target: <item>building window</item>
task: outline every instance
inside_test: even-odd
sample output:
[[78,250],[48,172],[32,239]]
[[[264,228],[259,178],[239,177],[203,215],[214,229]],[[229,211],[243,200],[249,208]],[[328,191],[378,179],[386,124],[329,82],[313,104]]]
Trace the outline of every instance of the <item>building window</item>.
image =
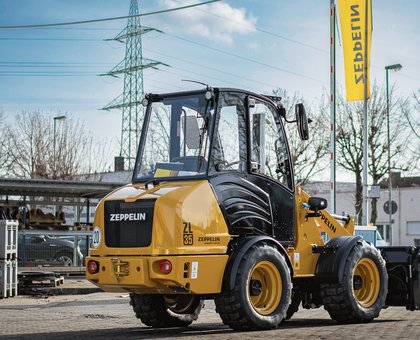
[[384,225],[378,224],[377,227],[378,232],[379,232],[383,239],[391,245],[392,245],[392,226],[387,224],[382,224]]
[[407,223],[407,227],[406,231],[408,235],[420,235],[420,221],[410,221],[408,222]]

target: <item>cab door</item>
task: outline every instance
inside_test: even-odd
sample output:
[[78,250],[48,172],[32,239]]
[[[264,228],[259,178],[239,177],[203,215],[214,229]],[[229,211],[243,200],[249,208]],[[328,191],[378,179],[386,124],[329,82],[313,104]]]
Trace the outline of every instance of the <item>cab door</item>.
[[270,103],[248,95],[246,102],[247,102],[248,140],[248,180],[269,194],[272,213],[273,236],[284,244],[294,243],[294,185],[290,154],[283,125],[275,107]]

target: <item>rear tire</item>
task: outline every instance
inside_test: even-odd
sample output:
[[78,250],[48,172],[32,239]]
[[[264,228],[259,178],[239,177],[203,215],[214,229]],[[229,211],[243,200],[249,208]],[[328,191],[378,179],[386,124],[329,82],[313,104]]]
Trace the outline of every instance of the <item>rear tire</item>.
[[325,308],[333,319],[342,323],[356,323],[369,322],[378,317],[381,310],[384,306],[388,290],[388,276],[386,271],[385,262],[377,249],[364,241],[356,244],[351,251],[345,264],[342,282],[338,284],[321,284],[321,297]]
[[132,306],[137,318],[146,325],[154,328],[175,327],[186,327],[197,319],[203,305],[203,303],[198,296],[190,295],[167,295],[167,296],[155,294],[140,294],[130,293],[130,305]]
[[215,298],[216,309],[225,324],[234,329],[238,330],[261,329],[270,329],[277,328],[285,317],[286,313],[291,301],[291,294],[292,286],[290,272],[286,262],[284,258],[277,249],[267,244],[260,243],[253,246],[244,256],[240,263],[236,277],[234,290],[229,292],[224,292]]

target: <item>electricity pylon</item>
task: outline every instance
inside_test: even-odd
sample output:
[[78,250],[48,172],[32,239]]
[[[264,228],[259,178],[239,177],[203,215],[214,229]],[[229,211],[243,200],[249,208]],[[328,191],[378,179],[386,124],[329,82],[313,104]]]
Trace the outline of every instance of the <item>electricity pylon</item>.
[[122,122],[121,135],[120,156],[124,158],[124,169],[133,169],[137,149],[144,115],[144,109],[141,103],[144,96],[143,70],[147,68],[157,69],[158,65],[170,66],[158,61],[143,58],[142,51],[142,42],[141,38],[143,34],[153,31],[162,32],[153,28],[142,26],[140,22],[139,12],[137,0],[131,0],[128,22],[126,26],[113,40],[126,44],[125,58],[109,72],[103,75],[118,77],[124,74],[124,86],[123,93],[103,108],[103,110],[122,109]]

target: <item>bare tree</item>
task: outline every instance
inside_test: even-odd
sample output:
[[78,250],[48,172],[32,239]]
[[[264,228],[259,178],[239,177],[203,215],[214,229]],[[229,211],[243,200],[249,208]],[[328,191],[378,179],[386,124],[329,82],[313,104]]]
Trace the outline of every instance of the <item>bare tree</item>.
[[[411,132],[402,112],[408,109],[407,99],[396,96],[394,86],[390,92],[390,137],[389,144],[387,138],[387,109],[384,89],[374,84],[368,106],[368,172],[375,186],[388,174],[388,150],[390,147],[391,170],[408,171],[413,164],[409,161],[407,146]],[[362,193],[363,189],[362,179],[363,163],[363,102],[358,101],[346,102],[340,95],[337,105],[337,163],[346,170],[354,173],[356,184],[355,208],[359,223],[361,223],[363,197]],[[370,223],[376,224],[377,212],[377,199],[372,197]]]
[[25,111],[17,115],[12,123],[6,124],[3,133],[3,139],[5,143],[2,148],[4,159],[0,166],[2,174],[9,177],[30,178],[71,179],[78,174],[96,171],[102,171],[105,167],[105,157],[106,144],[99,146],[93,142],[92,135],[79,121],[68,116],[66,120],[57,122],[55,134],[53,126],[53,114],[38,111],[32,112]]
[[[329,136],[328,119],[326,119],[326,112],[320,104],[317,109],[313,110],[310,106],[306,106],[307,113],[312,121],[309,126],[310,130],[310,139],[307,141],[302,141],[299,136],[298,130],[295,124],[284,124],[287,132],[294,170],[295,179],[303,184],[310,180],[313,176],[324,170],[329,165],[325,157],[328,153]],[[273,90],[273,95],[282,97],[282,102],[286,110],[288,119],[295,119],[295,104],[305,101],[295,93],[291,96],[288,95],[287,91],[280,88]]]
[[412,137],[411,141],[408,146],[412,152],[414,156],[412,160],[415,164],[414,169],[417,176],[420,170],[420,90],[418,90],[417,93],[413,93],[412,100],[413,100],[412,104],[407,102],[405,105],[401,105],[401,111],[406,119],[410,129],[412,133]]
[[0,142],[0,170],[1,168],[1,164],[3,164],[5,160],[5,142],[6,142],[4,137],[5,131],[5,122],[4,113],[2,109],[0,107],[0,137],[1,135]]
[[[413,93],[414,107],[410,110],[406,110],[406,107],[403,108],[403,113],[406,118],[411,129],[418,142],[420,139],[420,91],[419,89],[417,93]],[[416,116],[413,115],[416,114]]]

